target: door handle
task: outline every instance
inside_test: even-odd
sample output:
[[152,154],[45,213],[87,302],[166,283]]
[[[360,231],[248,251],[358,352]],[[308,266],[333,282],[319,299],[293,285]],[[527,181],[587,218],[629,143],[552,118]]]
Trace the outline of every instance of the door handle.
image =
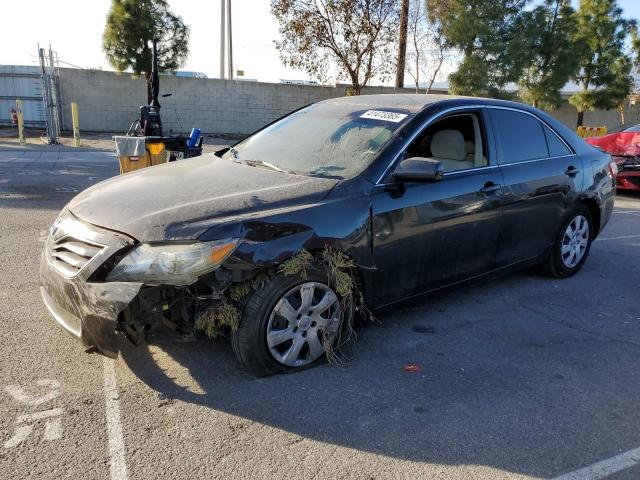
[[572,166],[569,166],[565,171],[565,175],[572,177],[579,173],[580,171],[579,169]]
[[496,184],[492,182],[488,182],[477,192],[483,195],[488,195],[492,194],[496,192],[502,188],[502,185]]

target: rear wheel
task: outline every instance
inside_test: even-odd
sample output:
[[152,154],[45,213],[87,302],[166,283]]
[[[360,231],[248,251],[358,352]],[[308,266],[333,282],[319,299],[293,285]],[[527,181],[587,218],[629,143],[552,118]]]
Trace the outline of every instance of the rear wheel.
[[593,234],[593,226],[591,213],[587,207],[583,205],[578,205],[567,218],[560,229],[551,253],[545,264],[545,272],[550,275],[557,278],[565,278],[571,276],[579,271],[586,259],[590,250]]
[[300,370],[315,364],[325,357],[325,346],[334,344],[340,336],[341,330],[347,323],[350,327],[353,314],[351,301],[343,302],[330,285],[324,272],[320,270],[314,270],[304,279],[294,276],[278,276],[271,279],[262,287],[250,294],[246,302],[239,328],[231,335],[231,342],[238,359],[245,369],[258,376],[263,376],[287,370]]

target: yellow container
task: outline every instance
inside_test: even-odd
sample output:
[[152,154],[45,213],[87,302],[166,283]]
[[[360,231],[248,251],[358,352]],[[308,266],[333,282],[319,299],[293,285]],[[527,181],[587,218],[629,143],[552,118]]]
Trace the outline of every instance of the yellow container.
[[146,154],[139,156],[120,155],[119,158],[120,172],[121,174],[147,167],[156,165],[166,163],[167,159],[166,151],[164,143],[160,142],[155,143],[150,143],[146,145]]
[[166,148],[164,143],[151,143],[147,145],[147,149],[150,159],[151,165],[156,165],[167,162]]
[[119,156],[120,174],[127,173],[139,169],[151,166],[149,154],[148,153],[142,156],[131,156],[123,155]]

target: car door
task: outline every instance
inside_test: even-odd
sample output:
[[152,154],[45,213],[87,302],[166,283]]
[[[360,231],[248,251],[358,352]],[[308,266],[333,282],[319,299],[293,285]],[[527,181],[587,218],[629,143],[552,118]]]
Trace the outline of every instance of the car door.
[[502,226],[496,261],[499,267],[534,258],[545,253],[552,244],[573,197],[582,184],[583,172],[580,160],[551,128],[531,113],[514,109],[490,107],[489,111],[497,148],[498,159],[504,180],[502,196]]
[[[484,127],[482,109],[471,111],[461,111],[427,124],[397,159],[413,157],[427,157],[439,159],[446,169],[442,180],[428,183],[394,181],[391,175],[384,183],[374,186],[372,202],[372,237],[375,267],[375,287],[378,305],[385,304],[475,276],[493,268],[500,225],[500,192],[503,176],[493,160]],[[465,144],[463,153],[460,144],[461,140]]]

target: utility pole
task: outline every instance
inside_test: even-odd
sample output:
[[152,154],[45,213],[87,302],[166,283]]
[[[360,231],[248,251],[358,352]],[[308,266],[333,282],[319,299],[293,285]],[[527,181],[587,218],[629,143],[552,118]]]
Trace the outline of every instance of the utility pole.
[[404,79],[406,52],[408,22],[409,0],[401,0],[400,24],[399,33],[399,40],[397,56],[397,67],[395,85],[396,88],[402,88],[404,85]]
[[233,64],[232,29],[231,4],[231,0],[220,0],[221,8],[221,18],[220,29],[221,33],[220,38],[220,79],[234,79]]
[[226,0],[220,0],[221,8],[221,19],[220,28],[221,32],[220,37],[220,78],[223,79],[225,78],[225,56],[226,51],[225,47],[226,39],[225,31],[226,21],[226,15],[225,10]]
[[233,64],[233,59],[232,36],[232,23],[231,4],[231,0],[227,0],[227,39],[228,61],[228,79],[234,79]]

